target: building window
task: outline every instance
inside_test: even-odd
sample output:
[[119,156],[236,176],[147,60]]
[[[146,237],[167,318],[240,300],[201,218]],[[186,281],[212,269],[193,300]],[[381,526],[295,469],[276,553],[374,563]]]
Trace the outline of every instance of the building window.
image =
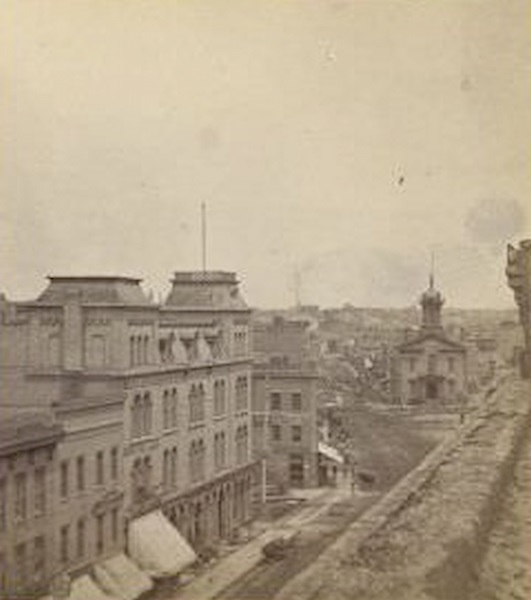
[[164,390],[163,395],[163,429],[168,430],[170,427],[170,401],[169,394],[168,390]]
[[146,392],[143,397],[140,395],[135,395],[131,409],[131,435],[133,439],[152,434],[153,404],[149,392]]
[[7,487],[5,479],[1,479],[0,482],[0,531],[5,531],[7,518],[6,512],[7,506]]
[[177,484],[177,477],[178,459],[177,448],[173,447],[171,451],[170,474],[170,485],[174,488]]
[[96,485],[103,485],[104,481],[104,455],[103,451],[98,451],[96,455]]
[[302,454],[290,454],[289,459],[289,476],[290,484],[294,486],[301,486],[304,482],[304,458]]
[[142,353],[143,357],[143,361],[144,365],[149,363],[149,340],[148,336],[144,336],[143,341],[143,349]]
[[80,518],[77,523],[77,555],[78,559],[82,559],[85,554],[85,520],[82,518]]
[[203,421],[205,416],[205,393],[203,384],[196,385],[194,383],[191,387],[189,394],[189,411],[190,423],[194,423]]
[[273,410],[281,410],[281,394],[278,392],[272,392],[270,395],[270,409]]
[[178,398],[177,389],[173,387],[171,395],[170,418],[170,424],[172,428],[177,427],[178,423]]
[[27,515],[27,479],[25,473],[18,473],[15,478],[15,518],[18,520],[24,520]]
[[69,525],[63,525],[60,530],[60,560],[62,564],[67,564],[69,559]]
[[218,380],[214,383],[214,416],[223,416],[226,412],[226,383],[224,379]]
[[163,428],[166,430],[174,428],[177,426],[178,416],[178,400],[177,391],[174,387],[171,392],[171,397],[169,391],[165,389],[163,396]]
[[35,472],[35,479],[34,502],[35,512],[37,515],[41,515],[45,513],[46,509],[46,472],[45,467],[39,467]]
[[248,406],[248,381],[247,377],[238,377],[236,380],[236,411],[243,411],[247,410]]
[[302,427],[299,425],[296,425],[292,426],[292,441],[295,442],[300,442],[302,439]]
[[292,405],[292,410],[296,412],[300,412],[302,409],[302,397],[301,393],[297,392],[296,393],[292,393],[291,397]]
[[113,447],[111,451],[110,474],[112,480],[114,481],[118,480],[118,447]]
[[236,464],[242,464],[248,461],[248,429],[246,425],[244,425],[237,428],[236,433]]
[[437,356],[435,355],[429,355],[428,358],[428,373],[433,374],[437,372]]
[[274,441],[280,441],[281,439],[281,426],[277,424],[274,424],[270,426],[270,431],[271,439]]
[[214,445],[214,456],[215,466],[216,470],[220,470],[224,468],[226,464],[226,437],[225,432],[219,432],[215,434]]
[[114,507],[111,512],[111,534],[112,540],[115,544],[118,540],[119,536],[119,519],[118,508]]
[[23,587],[26,583],[28,578],[27,567],[26,560],[27,562],[26,546],[24,543],[20,543],[15,546],[14,558],[15,562],[14,568],[17,585]]
[[46,551],[45,544],[45,537],[41,535],[34,539],[34,576],[35,580],[40,581],[44,578],[45,574]]
[[455,371],[455,361],[454,357],[449,357],[448,360],[448,370],[450,373],[454,373]]
[[60,469],[60,494],[61,498],[67,498],[69,491],[69,476],[68,461],[65,460],[61,462]]
[[163,486],[166,490],[169,486],[170,475],[169,477],[170,470],[170,453],[169,449],[165,449],[163,453],[163,471],[162,476]]
[[247,350],[247,335],[245,331],[237,331],[234,335],[234,352],[235,356],[241,356],[246,354]]
[[152,431],[152,403],[149,392],[144,395],[144,413],[143,426],[143,435],[150,435]]
[[80,492],[84,491],[85,487],[85,465],[84,456],[78,456],[76,461],[77,473],[77,488]]
[[203,439],[191,441],[189,452],[190,481],[194,483],[201,481],[205,478],[205,447]]
[[96,550],[97,554],[102,554],[104,550],[104,513],[96,516]]
[[409,361],[409,370],[410,372],[414,372],[416,368],[416,359],[414,358],[410,358]]
[[130,361],[130,366],[135,366],[136,363],[135,338],[134,336],[131,336],[129,341]]
[[131,437],[134,439],[140,437],[142,434],[142,428],[141,424],[142,414],[142,400],[141,396],[136,395],[134,398],[131,409]]

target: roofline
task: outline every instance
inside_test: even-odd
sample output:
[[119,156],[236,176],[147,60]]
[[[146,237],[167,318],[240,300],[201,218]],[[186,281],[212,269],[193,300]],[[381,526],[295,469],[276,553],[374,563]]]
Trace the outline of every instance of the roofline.
[[74,276],[64,276],[48,275],[47,278],[50,282],[58,281],[63,282],[83,282],[81,281],[92,282],[100,281],[103,282],[124,282],[137,284],[143,281],[141,278],[137,278],[125,276],[111,275],[96,275]]

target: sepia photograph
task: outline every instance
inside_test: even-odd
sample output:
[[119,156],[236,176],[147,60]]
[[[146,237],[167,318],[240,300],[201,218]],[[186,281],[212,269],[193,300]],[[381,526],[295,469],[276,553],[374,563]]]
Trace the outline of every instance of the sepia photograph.
[[529,0],[1,0],[0,5],[0,600],[530,600],[531,591],[531,4]]

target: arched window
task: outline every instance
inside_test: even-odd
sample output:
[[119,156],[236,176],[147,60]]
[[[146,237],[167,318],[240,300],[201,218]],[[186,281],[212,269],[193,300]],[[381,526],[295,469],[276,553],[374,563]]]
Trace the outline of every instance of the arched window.
[[142,352],[143,364],[148,364],[149,360],[149,341],[148,336],[144,336],[142,344]]
[[198,459],[197,461],[198,477],[201,482],[205,477],[205,462],[206,454],[204,442],[201,438],[198,444]]
[[171,453],[171,462],[170,481],[170,485],[174,488],[177,484],[178,457],[177,448],[173,447]]
[[192,482],[198,481],[197,480],[198,475],[196,465],[196,442],[192,441],[189,448],[189,480]]
[[170,429],[170,401],[169,394],[168,390],[164,390],[163,395],[163,429]]
[[236,411],[244,411],[248,409],[248,382],[247,377],[241,376],[236,379],[235,389]]
[[189,417],[191,424],[197,420],[196,401],[197,393],[195,384],[192,384],[189,393]]
[[136,362],[135,341],[135,337],[131,336],[129,340],[129,358],[130,366],[135,366]]
[[237,428],[236,433],[235,439],[236,445],[236,460],[237,464],[242,464],[247,462],[248,456],[248,429],[246,425],[244,425]]
[[216,470],[220,470],[225,467],[226,459],[226,439],[225,432],[222,431],[215,434],[214,447],[214,459]]
[[220,416],[226,413],[226,389],[225,380],[217,380],[214,385],[214,416]]
[[163,455],[163,471],[162,476],[164,489],[168,488],[170,484],[170,451],[167,449],[165,449]]
[[133,403],[131,409],[131,434],[132,438],[136,438],[142,436],[143,404],[141,396],[137,395],[134,398]]
[[171,426],[175,428],[178,424],[178,401],[177,388],[172,389],[171,397],[170,418]]
[[139,365],[141,361],[140,362],[139,343],[139,339],[136,335],[134,338],[134,365]]
[[147,435],[151,434],[152,430],[152,403],[149,392],[146,392],[144,396],[143,425],[143,429],[142,434]]
[[143,472],[145,489],[149,492],[151,487],[152,473],[152,465],[150,456],[145,456],[143,462]]
[[198,420],[203,421],[205,417],[205,391],[204,387],[201,382],[198,387],[197,394],[197,408]]

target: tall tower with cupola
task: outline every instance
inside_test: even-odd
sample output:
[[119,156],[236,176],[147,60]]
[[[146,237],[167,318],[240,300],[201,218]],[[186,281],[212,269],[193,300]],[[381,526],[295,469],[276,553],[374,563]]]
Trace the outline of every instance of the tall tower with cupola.
[[433,332],[442,330],[442,322],[441,315],[444,299],[442,295],[434,286],[434,276],[432,271],[429,280],[429,287],[422,295],[420,301],[422,309],[422,330],[425,332]]

